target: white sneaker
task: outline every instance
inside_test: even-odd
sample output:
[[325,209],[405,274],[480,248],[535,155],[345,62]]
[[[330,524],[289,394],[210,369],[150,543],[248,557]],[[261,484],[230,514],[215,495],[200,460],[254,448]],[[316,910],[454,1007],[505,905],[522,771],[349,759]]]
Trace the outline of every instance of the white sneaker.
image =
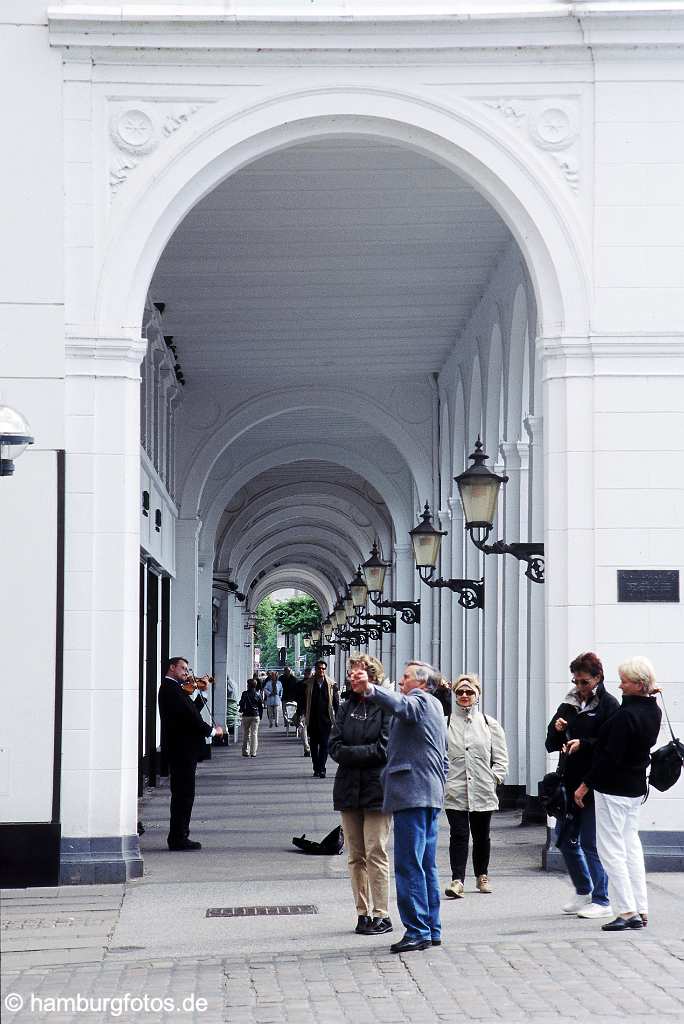
[[576,894],[573,899],[562,907],[562,912],[571,915],[576,915],[581,910],[591,903],[592,898],[591,894],[583,895]]
[[615,916],[610,905],[605,906],[594,903],[590,903],[577,912],[578,917],[586,919],[590,919],[611,918]]

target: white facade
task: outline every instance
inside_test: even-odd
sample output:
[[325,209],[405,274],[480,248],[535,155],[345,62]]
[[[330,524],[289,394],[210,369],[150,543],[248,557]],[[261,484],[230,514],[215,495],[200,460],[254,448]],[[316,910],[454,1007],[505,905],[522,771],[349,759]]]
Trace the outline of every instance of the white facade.
[[[402,624],[378,649],[393,675],[408,656],[421,655],[449,672],[481,671],[486,709],[502,717],[512,749],[511,784],[533,796],[545,768],[544,725],[568,687],[568,662],[582,650],[599,652],[614,690],[618,661],[637,652],[653,659],[676,728],[684,729],[682,605],[617,602],[617,569],[684,570],[681,480],[684,473],[684,198],[684,3],[509,0],[412,5],[395,2],[267,4],[7,4],[1,38],[13,146],[2,165],[7,206],[0,314],[0,391],[30,422],[37,442],[1,487],[3,623],[12,662],[31,666],[32,690],[51,744],[26,765],[30,739],[0,725],[0,817],[15,838],[43,833],[60,853],[63,881],[116,879],[141,871],[135,832],[139,758],[154,742],[152,683],[164,646],[243,684],[251,665],[249,614],[267,592],[296,586],[328,609],[376,540],[392,565],[385,597],[421,601],[420,626]],[[515,558],[480,555],[465,535],[452,477],[463,469],[479,432],[493,463],[508,475],[496,536],[546,544],[546,584],[529,584]],[[463,610],[449,591],[426,588],[415,573],[407,534],[427,499],[449,534],[443,545],[441,575],[485,579],[485,612]],[[684,798],[680,787],[645,804],[641,822],[652,864],[683,866]],[[65,453],[64,582],[60,576],[59,454]],[[141,558],[154,600],[149,623],[140,603]],[[147,694],[147,746],[138,729],[142,690]],[[222,585],[228,580],[246,597],[242,603]]]

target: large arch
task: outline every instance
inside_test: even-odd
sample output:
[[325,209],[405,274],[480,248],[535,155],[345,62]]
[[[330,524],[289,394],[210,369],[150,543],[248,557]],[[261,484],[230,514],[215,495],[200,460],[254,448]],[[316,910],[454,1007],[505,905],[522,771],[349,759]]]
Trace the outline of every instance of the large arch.
[[392,416],[375,403],[371,406],[366,398],[348,390],[342,391],[338,388],[317,387],[314,395],[308,386],[269,394],[268,408],[264,408],[262,395],[236,410],[224,424],[192,455],[189,472],[183,484],[180,503],[184,515],[196,514],[200,507],[204,490],[213,467],[228,448],[255,426],[277,418],[316,409],[339,413],[343,417],[356,417],[371,429],[377,431],[396,447],[407,463],[421,493],[429,493],[430,479],[426,467],[430,465],[429,454],[415,440],[401,421]]
[[395,482],[372,461],[337,445],[308,442],[302,444],[285,446],[271,451],[237,471],[215,496],[209,508],[204,511],[201,539],[213,543],[223,511],[240,489],[251,480],[273,467],[300,461],[317,461],[344,466],[369,481],[373,481],[372,487],[381,494],[392,518],[396,534],[403,536],[411,529],[413,522],[405,497]]
[[154,269],[170,236],[188,211],[226,177],[265,154],[314,138],[352,134],[378,137],[410,147],[447,166],[474,187],[491,203],[511,230],[523,254],[536,292],[542,334],[586,334],[589,320],[589,289],[586,269],[592,253],[569,195],[559,189],[551,171],[533,150],[520,147],[483,105],[455,97],[450,106],[396,91],[362,88],[333,88],[273,96],[236,112],[227,102],[208,106],[194,117],[193,132],[173,140],[146,162],[146,173],[132,182],[110,223],[110,233],[97,281],[93,322],[96,339],[139,332],[147,292]]

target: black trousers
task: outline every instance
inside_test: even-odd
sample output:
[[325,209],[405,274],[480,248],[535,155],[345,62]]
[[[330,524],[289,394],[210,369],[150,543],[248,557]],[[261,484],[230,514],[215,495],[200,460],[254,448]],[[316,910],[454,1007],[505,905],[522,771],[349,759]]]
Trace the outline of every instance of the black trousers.
[[312,761],[312,767],[314,772],[325,772],[328,755],[329,738],[331,729],[331,725],[327,729],[317,726],[313,733],[310,727],[308,735]]
[[474,874],[477,876],[488,873],[491,846],[490,839],[490,825],[492,812],[472,812],[447,809],[446,812],[450,828],[450,844],[449,848],[452,879],[464,882],[468,853],[469,841],[471,834],[473,845],[472,855]]
[[188,838],[195,793],[195,782],[197,759],[186,755],[179,756],[169,755],[169,773],[171,797],[170,806],[170,826],[167,841],[169,845],[176,845]]

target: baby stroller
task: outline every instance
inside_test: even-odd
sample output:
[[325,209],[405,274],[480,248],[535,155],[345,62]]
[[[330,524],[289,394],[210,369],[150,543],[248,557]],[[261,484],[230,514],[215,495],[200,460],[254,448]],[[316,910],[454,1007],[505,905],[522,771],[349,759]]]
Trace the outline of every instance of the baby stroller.
[[290,729],[294,730],[296,735],[297,719],[297,706],[296,702],[288,702],[283,705],[283,717],[285,726],[286,736],[290,736]]

